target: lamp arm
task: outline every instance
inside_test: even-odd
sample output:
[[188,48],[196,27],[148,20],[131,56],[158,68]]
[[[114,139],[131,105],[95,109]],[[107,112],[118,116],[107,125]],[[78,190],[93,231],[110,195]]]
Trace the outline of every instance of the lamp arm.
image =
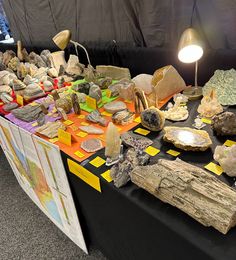
[[199,86],[198,85],[198,61],[196,61],[195,64],[195,87]]
[[[89,65],[91,65],[90,59],[87,51],[85,47],[81,44],[72,40],[69,41],[74,44],[76,47],[79,46],[80,47],[85,51]],[[77,56],[78,56],[77,47],[76,49]]]

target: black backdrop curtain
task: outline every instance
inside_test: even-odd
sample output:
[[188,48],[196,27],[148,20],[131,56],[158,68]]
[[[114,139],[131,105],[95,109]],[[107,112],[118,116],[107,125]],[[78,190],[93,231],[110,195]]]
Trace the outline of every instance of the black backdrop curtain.
[[[95,42],[98,44],[115,41],[128,47],[134,46],[145,47],[151,47],[172,48],[176,46],[179,38],[183,30],[190,26],[191,17],[193,4],[193,0],[88,0],[12,0],[4,0],[4,6],[15,40],[21,39],[26,46],[53,46],[51,39],[58,31],[65,29],[69,29],[72,31],[73,39],[83,43],[90,42]],[[198,29],[206,44],[206,47],[212,49],[236,49],[236,35],[235,31],[236,17],[236,0],[198,0],[193,17],[193,26]]]

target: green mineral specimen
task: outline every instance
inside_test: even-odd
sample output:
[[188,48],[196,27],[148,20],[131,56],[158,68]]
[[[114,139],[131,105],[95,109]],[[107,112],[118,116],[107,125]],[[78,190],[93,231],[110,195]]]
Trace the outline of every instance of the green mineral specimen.
[[215,89],[218,101],[219,101],[221,105],[236,105],[236,70],[232,69],[228,70],[216,70],[214,74],[210,79],[205,85],[203,88],[203,95],[209,95],[212,89]]

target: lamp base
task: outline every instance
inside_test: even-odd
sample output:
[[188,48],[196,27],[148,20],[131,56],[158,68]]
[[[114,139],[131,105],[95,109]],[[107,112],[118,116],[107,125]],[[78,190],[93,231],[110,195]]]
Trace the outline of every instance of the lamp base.
[[183,93],[183,94],[187,96],[189,100],[196,100],[201,99],[202,95],[203,97],[202,91],[202,87],[198,86],[193,86],[195,87],[190,87],[184,90]]

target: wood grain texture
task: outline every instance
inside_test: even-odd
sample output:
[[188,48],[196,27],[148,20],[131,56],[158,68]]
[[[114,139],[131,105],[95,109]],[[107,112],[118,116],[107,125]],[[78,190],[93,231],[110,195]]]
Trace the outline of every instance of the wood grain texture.
[[228,232],[230,228],[236,225],[236,191],[225,184],[209,173],[202,169],[182,161],[179,159],[172,161],[160,159],[157,164],[148,166],[140,166],[135,168],[131,173],[131,181],[140,187],[146,190],[164,202],[168,203],[180,209],[205,226],[211,226],[224,234]]

